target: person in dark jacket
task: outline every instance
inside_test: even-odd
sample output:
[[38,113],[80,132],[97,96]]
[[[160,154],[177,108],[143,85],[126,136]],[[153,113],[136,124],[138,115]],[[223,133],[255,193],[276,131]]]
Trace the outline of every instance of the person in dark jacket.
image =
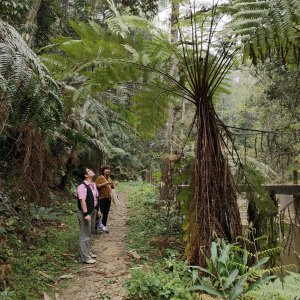
[[78,215],[79,227],[79,252],[82,262],[89,264],[94,264],[96,261],[96,255],[92,253],[91,248],[91,240],[92,226],[94,229],[95,225],[96,215],[101,217],[101,213],[99,209],[98,200],[99,196],[96,184],[93,181],[95,174],[91,169],[84,167],[79,170],[78,173],[79,178],[84,181],[77,188]]

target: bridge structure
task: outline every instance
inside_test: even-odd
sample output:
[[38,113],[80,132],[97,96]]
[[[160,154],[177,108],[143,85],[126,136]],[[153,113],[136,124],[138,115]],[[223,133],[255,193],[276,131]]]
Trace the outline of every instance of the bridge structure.
[[[298,184],[298,171],[294,169],[293,174],[293,183],[277,184],[266,184],[264,185],[264,189],[268,192],[275,205],[278,206],[278,200],[276,196],[277,195],[289,195],[293,196],[293,201],[290,201],[286,206],[290,205],[290,204],[294,203],[294,210],[296,215],[300,216],[300,184]],[[240,185],[238,186],[239,192],[246,192],[249,190],[249,186],[245,185]],[[284,209],[284,207],[280,209]]]

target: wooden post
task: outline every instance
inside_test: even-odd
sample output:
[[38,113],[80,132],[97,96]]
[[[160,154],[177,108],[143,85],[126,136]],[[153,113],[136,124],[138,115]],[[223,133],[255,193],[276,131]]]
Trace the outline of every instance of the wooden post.
[[[293,198],[294,202],[295,216],[298,221],[300,220],[300,196],[298,195],[294,195]],[[293,184],[298,184],[298,172],[297,170],[293,170]]]
[[278,202],[276,196],[276,192],[274,190],[270,190],[269,193],[271,199],[276,207],[278,206]]
[[298,184],[298,171],[297,170],[293,170],[293,184]]

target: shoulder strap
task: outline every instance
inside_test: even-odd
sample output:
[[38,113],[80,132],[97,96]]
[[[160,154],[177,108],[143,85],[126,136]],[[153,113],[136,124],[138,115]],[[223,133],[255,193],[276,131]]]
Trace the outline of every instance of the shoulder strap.
[[84,182],[83,183],[85,187],[86,187],[87,191],[91,191],[92,193],[91,187]]

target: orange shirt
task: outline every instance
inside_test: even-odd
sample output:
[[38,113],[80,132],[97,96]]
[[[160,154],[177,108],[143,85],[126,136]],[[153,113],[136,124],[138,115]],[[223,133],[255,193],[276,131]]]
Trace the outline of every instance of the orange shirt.
[[[100,200],[104,198],[110,198],[111,188],[114,188],[114,185],[112,184],[108,185],[107,185],[100,187],[98,187],[99,194],[99,198]],[[98,186],[98,185],[103,183],[108,182],[112,183],[113,182],[111,178],[109,177],[106,179],[102,174],[100,177],[99,175],[95,181],[96,185]]]

